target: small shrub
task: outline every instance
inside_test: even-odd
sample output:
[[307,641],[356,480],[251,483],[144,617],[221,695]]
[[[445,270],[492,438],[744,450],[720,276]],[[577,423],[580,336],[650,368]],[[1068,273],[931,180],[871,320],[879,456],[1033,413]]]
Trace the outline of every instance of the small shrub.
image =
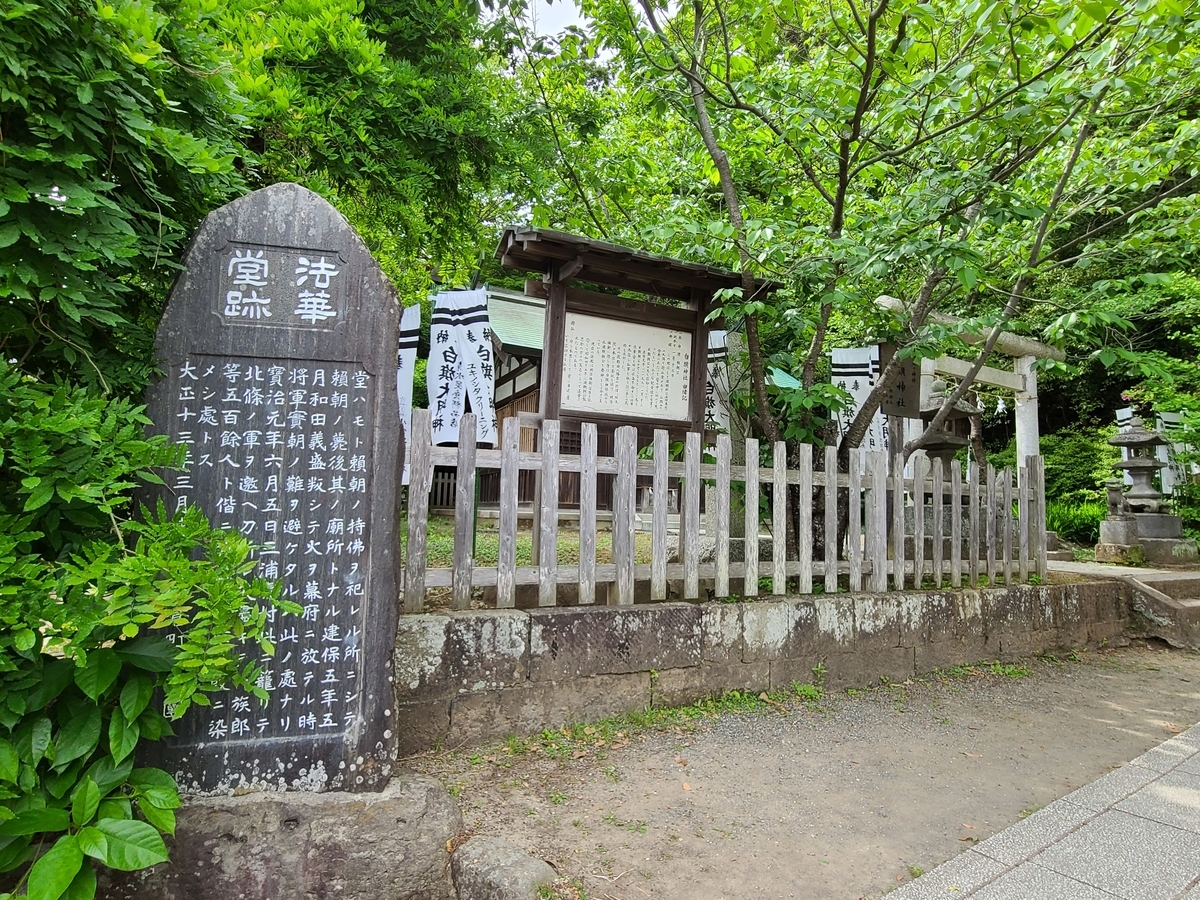
[[1095,544],[1099,539],[1099,527],[1107,512],[1106,504],[1099,501],[1069,501],[1047,500],[1046,509],[1047,529],[1056,533],[1064,540],[1078,544]]

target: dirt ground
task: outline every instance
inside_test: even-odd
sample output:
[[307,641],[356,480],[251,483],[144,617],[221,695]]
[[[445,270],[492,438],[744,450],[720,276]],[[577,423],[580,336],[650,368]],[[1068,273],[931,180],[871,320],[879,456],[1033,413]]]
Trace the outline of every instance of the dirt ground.
[[562,887],[560,897],[681,900],[764,897],[812,899],[876,898],[1200,720],[1200,655],[1136,644],[1124,649],[1078,654],[1078,660],[1034,659],[1021,669],[980,667],[813,700],[766,704],[767,712],[730,710],[689,725],[607,731],[609,741],[563,753],[546,742],[426,754],[405,761],[408,767],[440,777],[462,806],[467,833],[501,836],[544,858],[575,887]]

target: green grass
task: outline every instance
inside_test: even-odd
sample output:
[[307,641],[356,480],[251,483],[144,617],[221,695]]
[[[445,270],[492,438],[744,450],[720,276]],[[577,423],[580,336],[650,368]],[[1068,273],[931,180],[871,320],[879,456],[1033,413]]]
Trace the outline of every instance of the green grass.
[[[427,568],[449,568],[453,565],[454,523],[452,518],[441,516],[429,516],[427,537]],[[498,565],[499,533],[484,520],[477,527],[475,538],[475,566]],[[557,561],[559,565],[577,565],[579,561],[580,538],[578,530],[559,526]],[[532,530],[527,524],[518,530],[516,545],[516,566],[535,565],[532,554]],[[596,562],[603,564],[612,562],[612,532],[598,530],[596,536]],[[651,560],[651,535],[647,532],[637,532],[635,536],[635,563],[648,564]],[[407,522],[402,522],[401,527],[402,540],[407,543]]]
[[1077,544],[1095,544],[1099,539],[1099,527],[1107,512],[1106,503],[1099,501],[1071,501],[1047,500],[1046,507],[1047,530],[1056,532],[1061,539]]

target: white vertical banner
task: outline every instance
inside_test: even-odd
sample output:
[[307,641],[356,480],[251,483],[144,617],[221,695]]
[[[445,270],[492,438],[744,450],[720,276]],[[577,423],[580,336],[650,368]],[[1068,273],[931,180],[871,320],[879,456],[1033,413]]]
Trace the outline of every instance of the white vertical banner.
[[728,351],[727,332],[723,330],[711,330],[709,334],[707,364],[707,379],[705,401],[704,429],[729,433],[730,417],[726,404],[729,394]]
[[[873,388],[880,371],[879,350],[878,345],[864,348],[836,348],[831,350],[832,382],[848,392],[852,398],[852,405],[841,413],[839,424],[839,434],[844,435]],[[860,447],[861,453],[888,449],[888,439],[886,418],[878,408],[871,420]]]
[[409,482],[409,463],[411,452],[408,440],[411,428],[413,382],[420,327],[420,305],[414,305],[403,310],[400,323],[397,358],[397,395],[405,449],[401,483],[406,486]]
[[458,429],[468,392],[471,398],[471,406],[477,417],[477,442],[495,445],[496,441],[496,422],[493,403],[494,374],[486,290],[442,292],[434,297],[431,321],[430,355],[427,372],[434,444],[457,443]]
[[[1131,427],[1131,423],[1133,416],[1133,409],[1129,407],[1116,409],[1115,413],[1116,421],[1119,432],[1127,432]],[[1128,470],[1123,470],[1123,482],[1127,485],[1132,485],[1133,481],[1132,477]],[[1122,446],[1121,450],[1122,460],[1127,462],[1128,458],[1128,448]]]

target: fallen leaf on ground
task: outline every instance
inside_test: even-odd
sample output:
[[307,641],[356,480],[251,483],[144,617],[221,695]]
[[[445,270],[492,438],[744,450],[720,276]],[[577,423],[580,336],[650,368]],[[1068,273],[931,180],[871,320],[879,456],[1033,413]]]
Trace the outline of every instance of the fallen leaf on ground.
[[683,766],[687,766],[688,762],[687,758],[682,756],[675,756],[675,762]]
[[963,750],[962,754],[968,758],[974,759],[981,758],[982,754],[975,754],[964,751]]
[[967,823],[962,823],[962,827],[969,829],[975,830],[976,827]]
[[1172,723],[1164,723],[1167,730],[1172,733],[1177,734],[1181,733],[1185,730],[1184,727],[1179,726]]
[[691,791],[692,789],[689,783],[684,782],[682,786],[685,791]]

